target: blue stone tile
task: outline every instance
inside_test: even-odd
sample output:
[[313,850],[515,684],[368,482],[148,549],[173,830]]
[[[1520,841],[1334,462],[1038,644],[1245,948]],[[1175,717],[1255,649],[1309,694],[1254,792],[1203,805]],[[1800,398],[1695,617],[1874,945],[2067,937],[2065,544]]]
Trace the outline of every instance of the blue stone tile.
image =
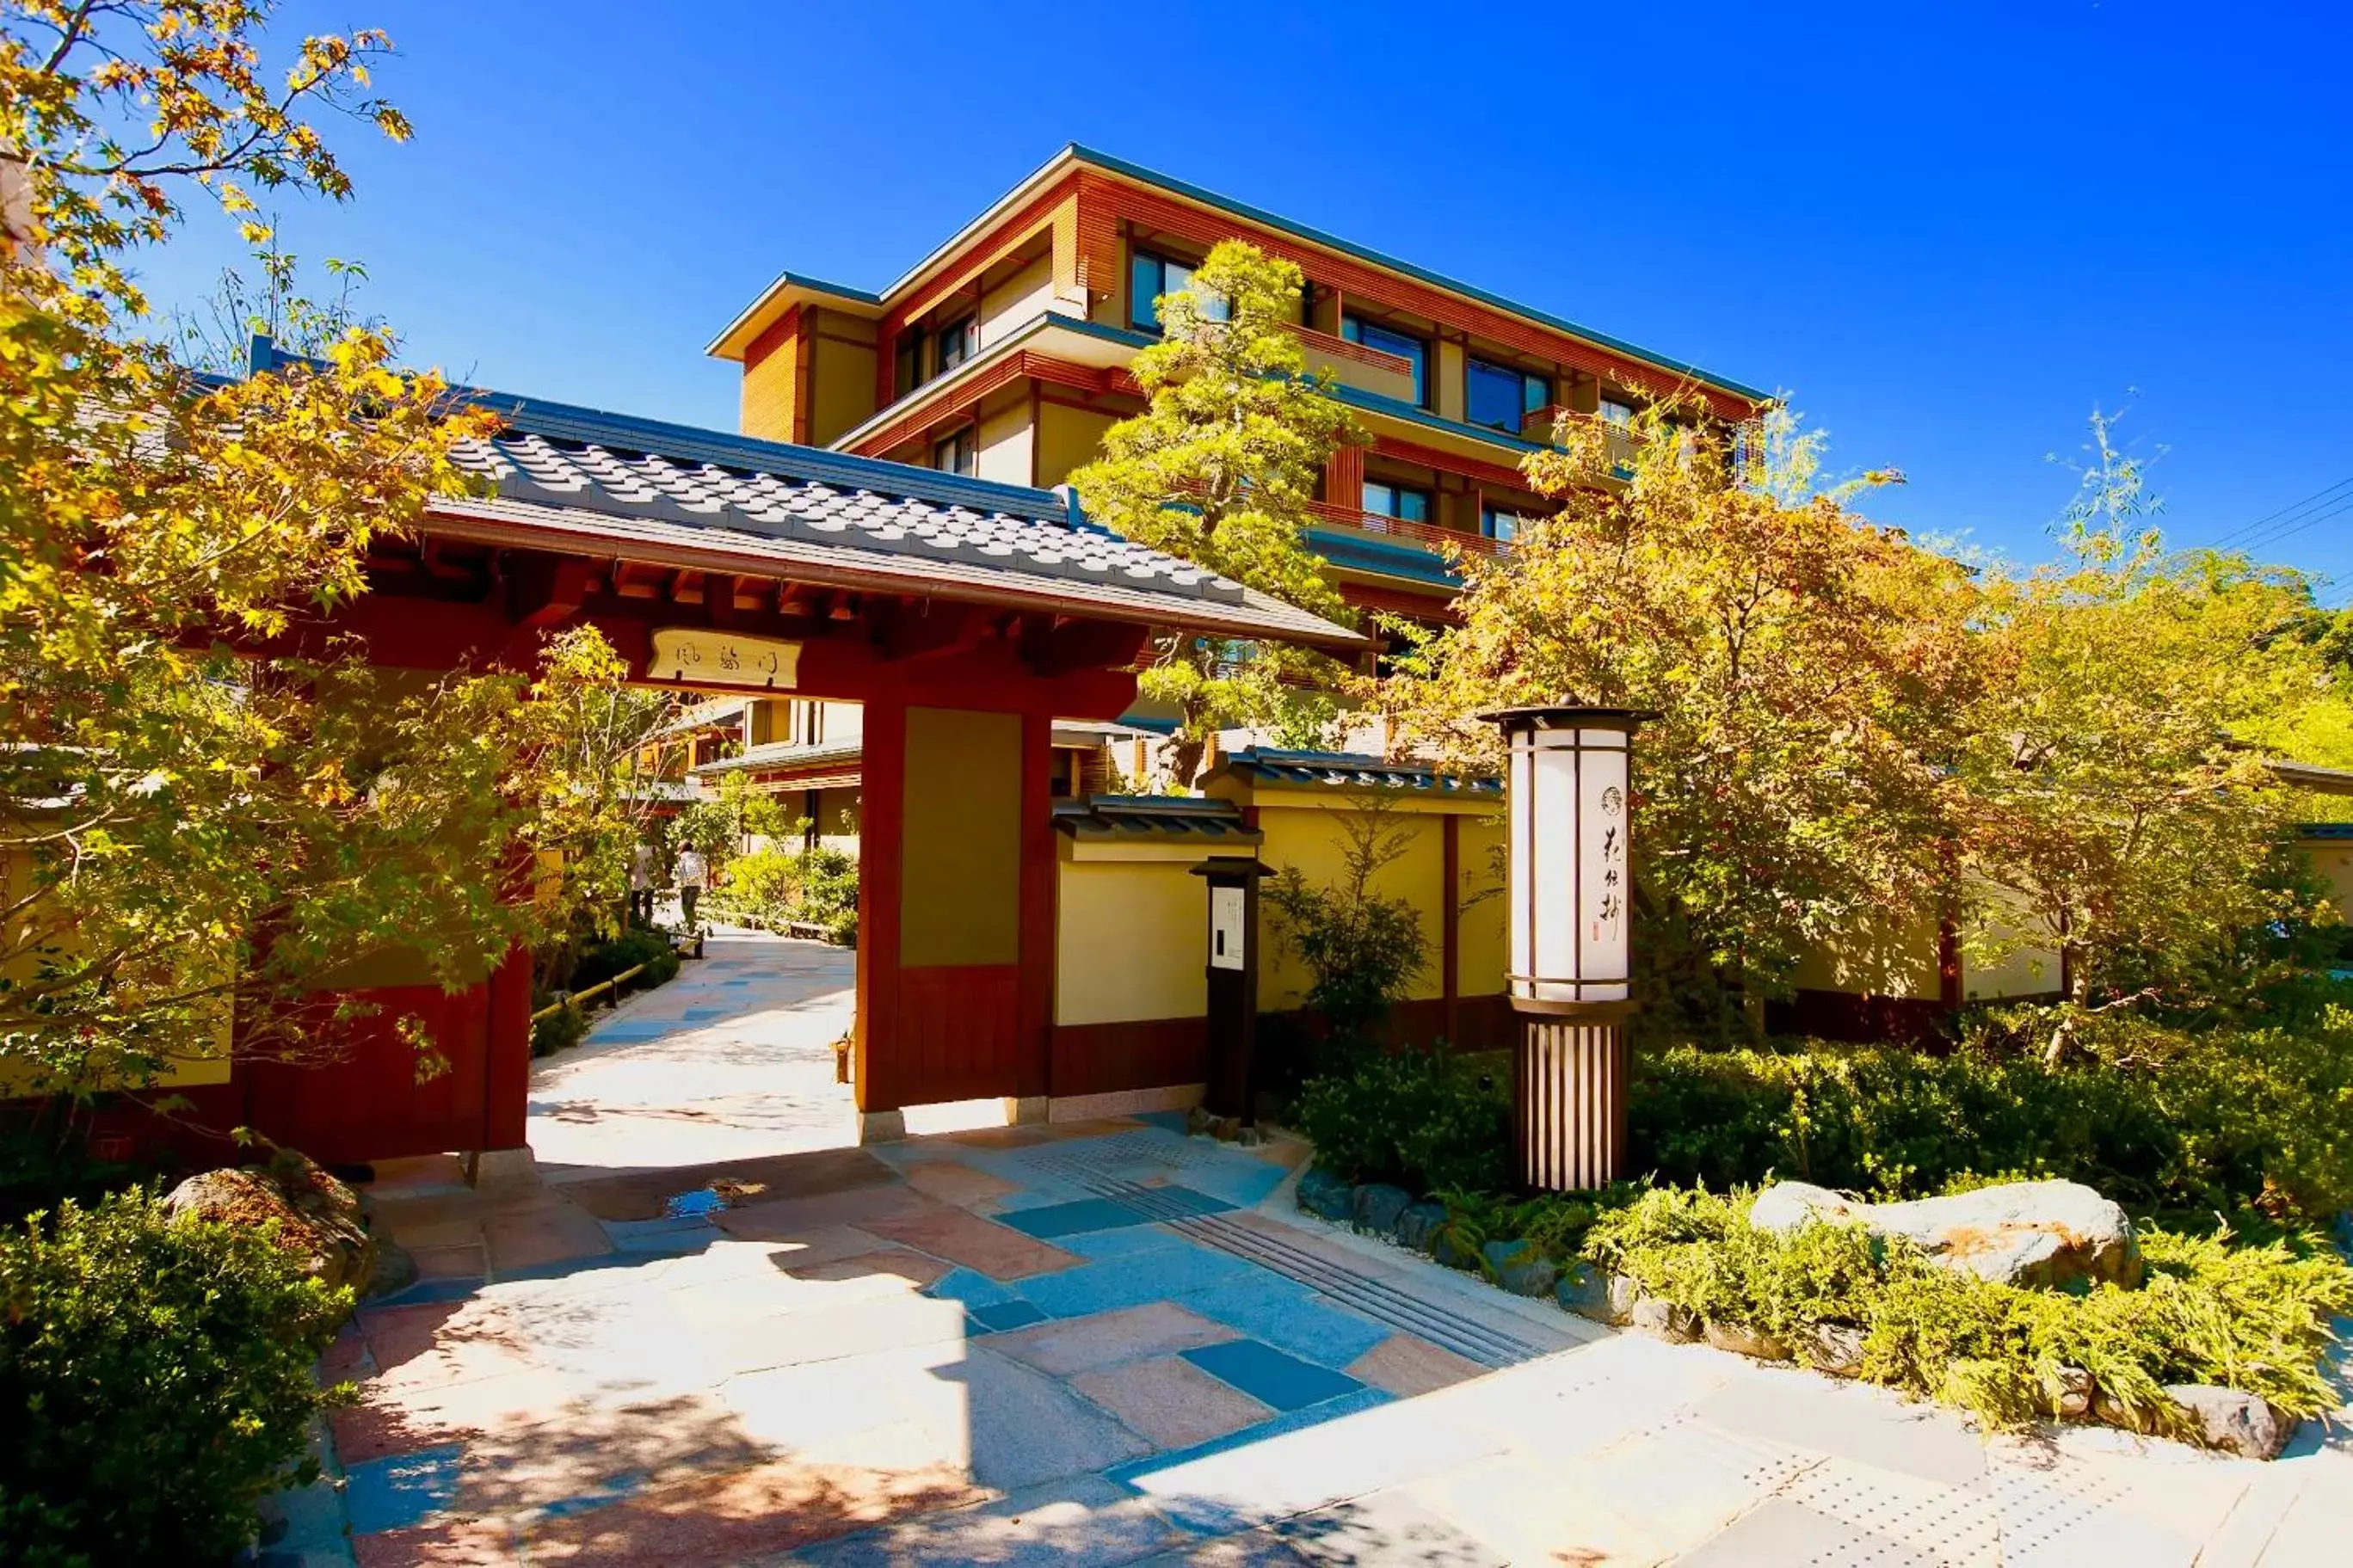
[[1255,1206],[1279,1187],[1288,1173],[1282,1168],[1248,1155],[1235,1154],[1187,1169],[1184,1178],[1188,1187],[1239,1207]]
[[671,1031],[672,1026],[665,1024],[631,1023],[591,1030],[588,1039],[599,1043],[645,1043],[663,1038]]
[[617,1249],[623,1253],[672,1255],[701,1252],[722,1235],[705,1215],[691,1216],[639,1221],[607,1221],[599,1222]]
[[1187,1130],[1189,1112],[1183,1110],[1160,1110],[1140,1113],[1134,1119],[1181,1135]]
[[691,1024],[703,1022],[730,1016],[734,1009],[725,1006],[687,1007],[681,1016],[682,1021]]
[[1037,1276],[1023,1281],[1023,1294],[1050,1318],[1075,1317],[1177,1297],[1250,1272],[1255,1266],[1229,1255],[1185,1243],[1095,1262],[1057,1273]]
[[1020,1298],[1016,1291],[979,1272],[966,1268],[956,1268],[923,1289],[923,1294],[936,1299],[956,1300],[970,1310],[991,1308],[1019,1301]]
[[1038,1239],[1049,1240],[1066,1236],[1149,1224],[1149,1217],[1130,1207],[1109,1199],[1095,1197],[1036,1208],[1001,1213],[997,1217],[1002,1224]]
[[1279,1411],[1291,1412],[1333,1400],[1364,1387],[1358,1381],[1333,1370],[1298,1359],[1254,1340],[1237,1340],[1180,1352],[1199,1368]]
[[1026,1327],[1046,1321],[1046,1315],[1029,1302],[1016,1300],[969,1310],[968,1317],[985,1332],[1005,1331]]
[[1055,1242],[1059,1247],[1083,1257],[1099,1259],[1134,1256],[1137,1254],[1193,1245],[1182,1237],[1155,1224],[1064,1237]]
[[1261,1270],[1177,1299],[1177,1304],[1242,1332],[1291,1355],[1331,1368],[1341,1368],[1388,1339],[1391,1331],[1316,1296],[1311,1289],[1268,1271]]
[[457,1493],[461,1470],[462,1445],[449,1444],[351,1466],[346,1472],[345,1505],[353,1534],[371,1534],[420,1524],[451,1504]]

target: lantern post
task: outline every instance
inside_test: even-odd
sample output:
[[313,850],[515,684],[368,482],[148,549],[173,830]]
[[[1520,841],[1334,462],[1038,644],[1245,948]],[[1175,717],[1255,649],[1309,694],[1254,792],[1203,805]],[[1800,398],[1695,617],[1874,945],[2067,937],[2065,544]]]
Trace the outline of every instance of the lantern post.
[[1628,1163],[1626,1018],[1630,1011],[1630,762],[1633,733],[1649,714],[1623,708],[1520,707],[1484,715],[1501,728],[1510,751],[1506,781],[1510,964],[1508,993],[1518,1023],[1514,1047],[1514,1140],[1517,1173],[1526,1188],[1556,1191],[1594,1189],[1623,1175]]

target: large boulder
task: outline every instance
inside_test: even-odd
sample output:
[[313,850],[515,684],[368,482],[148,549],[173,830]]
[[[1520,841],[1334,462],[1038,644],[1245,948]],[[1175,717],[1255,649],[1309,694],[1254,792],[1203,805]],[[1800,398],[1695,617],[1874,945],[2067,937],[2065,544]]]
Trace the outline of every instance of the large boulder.
[[2255,1394],[2212,1385],[2168,1385],[2164,1393],[2189,1415],[2195,1428],[2207,1446],[2247,1458],[2268,1460],[2276,1457],[2293,1435],[2299,1421]]
[[280,1150],[267,1166],[216,1170],[188,1178],[165,1195],[164,1207],[173,1216],[221,1222],[259,1228],[275,1220],[277,1243],[301,1258],[307,1272],[332,1287],[364,1285],[372,1278],[377,1262],[375,1244],[353,1189],[298,1152]]
[[1814,1221],[1859,1223],[1880,1234],[1901,1237],[1924,1247],[1937,1262],[1998,1282],[2025,1287],[2059,1287],[2084,1280],[2138,1287],[2143,1268],[2134,1231],[2122,1207],[2088,1186],[2062,1180],[2007,1184],[1941,1197],[1901,1203],[1866,1204],[1809,1183],[1778,1183],[1758,1195],[1749,1215],[1752,1226],[1782,1234]]

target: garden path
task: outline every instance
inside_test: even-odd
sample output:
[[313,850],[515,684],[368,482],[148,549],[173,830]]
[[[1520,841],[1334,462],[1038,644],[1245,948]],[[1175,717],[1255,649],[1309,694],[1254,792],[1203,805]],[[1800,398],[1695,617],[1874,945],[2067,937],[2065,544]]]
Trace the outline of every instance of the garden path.
[[[1289,1194],[1300,1144],[1243,1151],[1186,1136],[1174,1117],[946,1134],[911,1142],[474,1192],[438,1165],[388,1173],[374,1194],[381,1219],[415,1251],[428,1279],[364,1310],[329,1360],[363,1394],[332,1422],[343,1489],[294,1500],[296,1517],[349,1520],[348,1546],[294,1531],[276,1549],[293,1563],[1857,1563],[2295,1565],[2339,1563],[2353,1533],[2353,1457],[2307,1431],[2291,1458],[2268,1467],[2082,1427],[2042,1440],[1984,1442],[1954,1415],[1865,1387],[1599,1328],[1297,1214]],[[698,1196],[730,1177],[733,1207]]]
[[837,1081],[833,1043],[851,1026],[856,954],[845,948],[722,927],[708,934],[703,959],[688,961],[673,982],[639,995],[596,1024],[583,1043],[533,1064],[527,1135],[545,1180],[560,1182],[627,1169],[675,1166],[848,1145],[857,1141],[851,1089]]

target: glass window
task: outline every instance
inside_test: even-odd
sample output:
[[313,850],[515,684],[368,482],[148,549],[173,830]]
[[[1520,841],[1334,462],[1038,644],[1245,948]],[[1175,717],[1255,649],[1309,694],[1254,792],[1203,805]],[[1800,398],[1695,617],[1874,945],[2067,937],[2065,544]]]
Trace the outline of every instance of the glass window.
[[902,396],[920,386],[923,381],[923,335],[918,331],[902,331],[899,337],[895,357],[894,393]]
[[966,316],[942,328],[937,336],[938,348],[937,360],[939,371],[943,374],[970,358],[978,349],[976,317]]
[[1427,344],[1421,340],[1350,313],[1343,316],[1342,337],[1364,346],[1407,359],[1410,363],[1415,405],[1427,407]]
[[976,444],[974,432],[967,428],[935,442],[933,466],[940,471],[968,476],[976,476]]
[[[1160,297],[1187,291],[1192,285],[1194,268],[1189,264],[1138,250],[1133,254],[1131,270],[1130,323],[1137,330],[1156,333],[1163,330],[1156,301]],[[1228,303],[1221,296],[1203,289],[1200,300],[1201,316],[1208,321],[1228,320]]]
[[1531,374],[1517,368],[1474,358],[1469,361],[1466,375],[1466,399],[1469,422],[1516,434],[1521,430],[1525,416],[1546,405],[1551,401],[1551,383],[1546,377]]
[[1425,524],[1429,519],[1431,499],[1428,491],[1368,480],[1364,483],[1362,506],[1365,512]]
[[1599,404],[1599,414],[1604,422],[1621,429],[1630,427],[1634,418],[1634,409],[1630,404],[1604,397]]
[[1507,508],[1488,504],[1482,508],[1482,533],[1487,538],[1502,542],[1509,542],[1514,538],[1521,520],[1517,513]]

